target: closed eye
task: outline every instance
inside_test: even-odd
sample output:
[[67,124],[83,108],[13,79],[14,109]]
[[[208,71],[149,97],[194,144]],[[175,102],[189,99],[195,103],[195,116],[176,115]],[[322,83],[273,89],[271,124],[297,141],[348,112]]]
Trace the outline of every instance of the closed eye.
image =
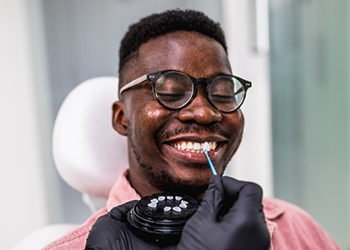
[[158,98],[162,100],[163,101],[170,102],[174,102],[180,100],[186,96],[183,94],[167,94],[157,93]]
[[233,96],[216,95],[215,95],[212,95],[212,97],[213,101],[223,103],[231,103],[235,101],[235,97]]

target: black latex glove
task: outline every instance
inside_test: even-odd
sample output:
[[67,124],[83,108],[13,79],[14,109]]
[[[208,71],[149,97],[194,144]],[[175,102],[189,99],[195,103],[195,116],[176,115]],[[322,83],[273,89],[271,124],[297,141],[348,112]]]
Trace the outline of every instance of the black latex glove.
[[128,202],[123,205],[114,208],[107,214],[99,218],[93,226],[87,239],[86,250],[134,250],[138,249],[143,250],[159,249],[168,250],[194,250],[198,249],[203,250],[207,249],[224,250],[267,250],[269,246],[270,240],[269,234],[267,230],[261,204],[262,194],[261,188],[256,184],[238,181],[228,177],[224,177],[212,176],[205,197],[197,211],[187,223],[183,231],[180,243],[176,246],[161,247],[146,242],[136,237],[128,228],[126,216],[127,212],[135,205],[137,201]]
[[203,200],[199,208],[186,224],[182,233],[181,239],[176,249],[179,250],[239,250],[268,250],[270,243],[270,237],[265,222],[264,214],[262,208],[262,191],[261,187],[253,183],[238,181],[229,177],[224,177],[212,176],[210,180],[209,187]]
[[152,250],[157,250],[163,249],[158,246],[148,243],[136,237],[130,230],[127,225],[127,212],[138,202],[135,200],[113,208],[108,214],[104,215],[97,219],[90,232],[87,241],[85,250]]

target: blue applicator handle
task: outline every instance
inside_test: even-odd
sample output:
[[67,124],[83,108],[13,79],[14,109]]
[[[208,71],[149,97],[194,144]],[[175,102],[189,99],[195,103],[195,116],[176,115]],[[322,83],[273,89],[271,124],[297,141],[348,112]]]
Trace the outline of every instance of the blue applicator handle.
[[206,150],[204,150],[204,152],[207,158],[211,169],[213,173],[213,175],[217,175],[217,173],[212,162],[211,161],[208,154]]

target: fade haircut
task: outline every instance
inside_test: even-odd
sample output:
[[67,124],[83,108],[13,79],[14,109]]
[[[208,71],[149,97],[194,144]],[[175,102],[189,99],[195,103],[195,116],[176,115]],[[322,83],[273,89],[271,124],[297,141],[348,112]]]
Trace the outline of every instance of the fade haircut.
[[191,10],[184,10],[177,9],[173,10],[169,10],[161,13],[153,14],[142,19],[138,22],[130,26],[127,32],[121,42],[119,53],[119,73],[120,83],[119,87],[124,84],[124,69],[129,62],[137,60],[139,47],[150,40],[175,31],[194,31],[202,34],[215,40],[222,45],[222,46],[227,54],[227,47],[224,33],[219,23],[216,23],[204,14],[203,12]]

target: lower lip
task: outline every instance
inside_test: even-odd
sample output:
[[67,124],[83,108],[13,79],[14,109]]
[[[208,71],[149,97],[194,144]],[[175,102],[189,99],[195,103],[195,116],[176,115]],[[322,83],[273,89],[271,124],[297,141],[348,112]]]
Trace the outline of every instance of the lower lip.
[[[206,155],[203,153],[199,153],[188,151],[177,149],[167,144],[165,144],[166,147],[169,151],[170,149],[172,153],[175,154],[188,161],[192,161],[193,162],[203,164],[208,163],[208,161]],[[207,152],[211,160],[214,161],[219,152],[220,149],[222,148],[223,144],[220,144],[215,150]]]

